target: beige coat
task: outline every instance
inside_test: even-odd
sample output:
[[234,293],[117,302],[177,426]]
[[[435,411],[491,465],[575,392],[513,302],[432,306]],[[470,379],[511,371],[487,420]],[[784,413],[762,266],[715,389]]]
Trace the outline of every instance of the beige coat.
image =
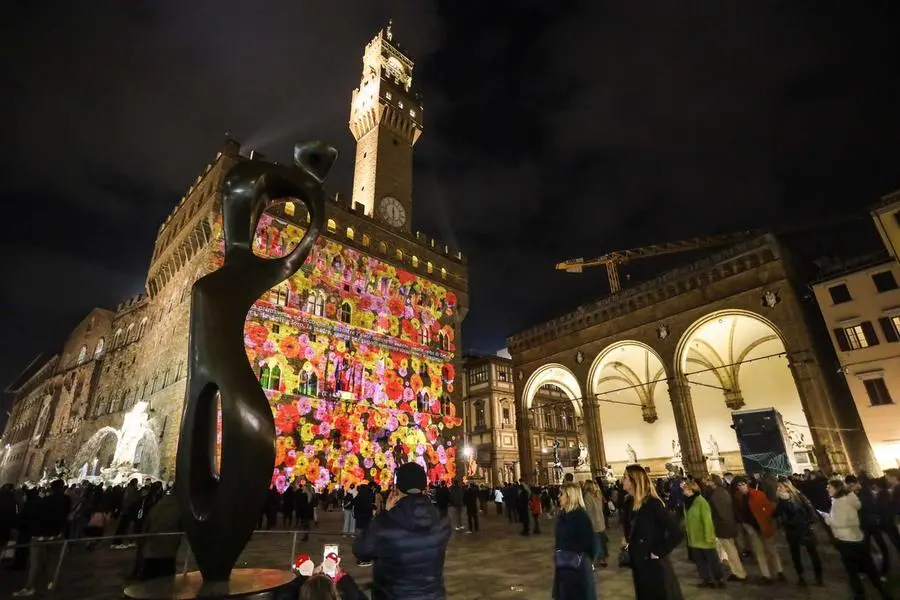
[[605,532],[606,527],[603,508],[603,500],[594,494],[590,493],[584,493],[583,495],[586,511],[591,521],[595,533]]

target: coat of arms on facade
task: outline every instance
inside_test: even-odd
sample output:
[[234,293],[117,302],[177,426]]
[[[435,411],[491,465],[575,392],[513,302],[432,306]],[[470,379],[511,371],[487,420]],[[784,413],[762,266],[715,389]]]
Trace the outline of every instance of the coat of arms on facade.
[[584,360],[584,356],[583,352],[579,351],[575,353],[575,360],[577,364],[582,364]]
[[769,308],[773,308],[780,302],[780,298],[776,291],[766,290],[762,296],[762,306]]
[[663,324],[659,324],[657,328],[657,335],[658,339],[662,340],[666,340],[670,335],[670,331],[667,325]]

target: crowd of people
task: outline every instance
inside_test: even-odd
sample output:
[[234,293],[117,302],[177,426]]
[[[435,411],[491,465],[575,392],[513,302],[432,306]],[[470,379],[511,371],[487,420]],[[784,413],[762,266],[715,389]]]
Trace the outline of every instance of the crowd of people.
[[[776,542],[780,530],[787,545],[797,585],[824,585],[825,575],[819,550],[823,535],[837,549],[854,599],[866,597],[864,577],[883,600],[893,597],[884,582],[891,569],[891,547],[900,554],[900,471],[890,469],[883,478],[858,477],[830,478],[810,472],[788,478],[759,473],[753,476],[713,475],[701,479],[674,475],[653,480],[641,465],[629,465],[619,480],[601,478],[576,483],[570,474],[561,485],[531,486],[524,480],[495,487],[459,482],[430,486],[421,467],[411,462],[397,469],[395,486],[386,491],[368,485],[321,493],[301,479],[281,493],[271,490],[260,513],[260,526],[308,531],[317,526],[319,509],[343,511],[342,536],[353,538],[353,553],[360,567],[374,566],[371,600],[399,597],[444,600],[443,566],[447,545],[453,534],[478,533],[482,517],[504,519],[524,536],[541,534],[542,523],[552,523],[554,540],[552,595],[555,600],[592,600],[600,596],[595,571],[608,566],[613,553],[615,566],[632,570],[636,599],[682,599],[682,587],[672,567],[670,555],[684,540],[689,559],[695,563],[700,588],[720,588],[753,582],[765,586],[789,583]],[[181,527],[175,486],[134,480],[123,486],[52,483],[45,488],[0,487],[0,549],[15,541],[8,568],[28,570],[27,584],[16,596],[32,596],[48,565],[48,541],[84,536],[86,552],[111,528],[111,549],[138,548],[131,579],[146,579],[174,574]],[[307,600],[330,599],[361,600],[366,597],[349,575],[339,569],[323,582],[324,573],[312,573],[300,594]],[[614,521],[621,530],[622,546],[610,552],[608,534]],[[805,562],[811,567],[812,579],[807,578]]]

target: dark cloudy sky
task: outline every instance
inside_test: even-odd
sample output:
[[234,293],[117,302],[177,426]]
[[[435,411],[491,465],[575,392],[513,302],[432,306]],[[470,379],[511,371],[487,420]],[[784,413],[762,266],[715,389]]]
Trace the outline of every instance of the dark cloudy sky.
[[[156,228],[218,148],[225,132],[282,160],[295,140],[322,137],[342,152],[331,190],[350,190],[354,141],[346,128],[351,90],[358,84],[363,46],[392,15],[395,37],[416,60],[415,83],[425,97],[425,132],[416,149],[414,226],[457,244],[469,254],[472,306],[465,328],[465,348],[487,352],[503,346],[505,335],[607,291],[602,271],[579,277],[552,272],[554,261],[693,235],[729,231],[864,207],[900,185],[900,11],[895,1],[711,1],[698,2],[474,0],[209,2],[92,0],[88,2],[10,1],[0,25],[0,121],[0,196],[3,202],[0,377],[7,383],[40,349],[52,349],[93,305],[110,306],[142,289]],[[636,277],[656,266],[635,265]]]

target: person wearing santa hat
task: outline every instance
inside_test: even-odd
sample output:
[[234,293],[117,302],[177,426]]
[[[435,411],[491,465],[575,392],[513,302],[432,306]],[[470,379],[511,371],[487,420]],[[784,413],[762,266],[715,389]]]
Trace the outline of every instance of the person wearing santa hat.
[[427,495],[427,479],[425,469],[413,461],[399,466],[395,473],[396,483],[386,503],[385,508],[357,538],[352,549],[358,561],[374,563],[371,600],[386,600],[396,598],[407,600],[446,600],[443,572],[446,549],[452,532],[449,517],[443,516]]

